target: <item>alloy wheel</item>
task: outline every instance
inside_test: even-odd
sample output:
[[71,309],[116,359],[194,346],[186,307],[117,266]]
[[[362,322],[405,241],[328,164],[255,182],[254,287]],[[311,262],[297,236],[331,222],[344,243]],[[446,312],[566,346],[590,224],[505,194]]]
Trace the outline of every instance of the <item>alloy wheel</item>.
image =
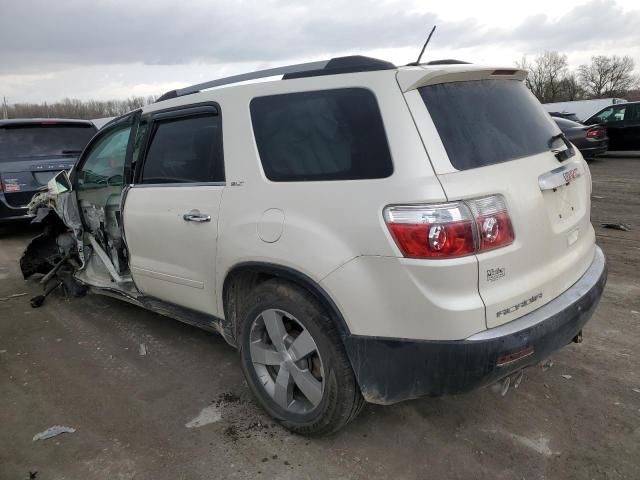
[[312,411],[320,404],[323,397],[325,382],[323,364],[317,345],[309,331],[292,315],[279,309],[267,309],[257,316],[252,325],[250,333],[250,354],[255,372],[264,389],[279,407],[289,412],[303,415]]

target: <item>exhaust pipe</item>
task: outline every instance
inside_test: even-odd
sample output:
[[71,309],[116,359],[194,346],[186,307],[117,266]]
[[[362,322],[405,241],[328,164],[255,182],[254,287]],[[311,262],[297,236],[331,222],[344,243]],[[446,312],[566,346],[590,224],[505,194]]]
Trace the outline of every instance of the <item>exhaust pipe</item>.
[[493,385],[493,390],[498,393],[504,397],[508,392],[511,387],[518,389],[524,377],[524,370],[519,370],[513,374],[504,378]]

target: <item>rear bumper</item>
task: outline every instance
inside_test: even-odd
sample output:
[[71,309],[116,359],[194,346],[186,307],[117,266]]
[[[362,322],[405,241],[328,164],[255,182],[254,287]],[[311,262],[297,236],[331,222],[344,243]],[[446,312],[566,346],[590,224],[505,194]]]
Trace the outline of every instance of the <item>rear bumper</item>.
[[592,157],[606,153],[608,150],[608,140],[604,140],[596,143],[578,146],[578,148],[584,157]]
[[28,208],[18,208],[10,206],[6,203],[4,196],[0,193],[0,223],[7,222],[20,221],[24,221],[32,219],[34,215],[28,215]]
[[604,154],[608,151],[608,147],[606,145],[605,147],[587,148],[580,149],[580,151],[584,157],[588,158]]
[[[600,248],[596,247],[595,257],[587,272],[568,290],[542,307],[507,324],[483,331],[463,340],[455,341],[418,341],[348,335],[345,339],[345,346],[361,390],[366,400],[372,403],[390,404],[417,397],[460,393],[493,383],[523,368],[537,363],[570,342],[582,329],[593,313],[601,297],[607,278],[606,260]],[[505,359],[518,352],[526,352],[527,356],[505,363]]]

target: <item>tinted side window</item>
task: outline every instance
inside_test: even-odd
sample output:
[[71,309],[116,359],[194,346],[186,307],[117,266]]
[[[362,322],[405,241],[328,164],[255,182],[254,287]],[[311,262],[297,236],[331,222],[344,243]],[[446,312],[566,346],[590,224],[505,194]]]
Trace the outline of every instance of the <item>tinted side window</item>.
[[188,183],[224,181],[224,171],[222,157],[220,119],[218,115],[209,114],[200,116],[182,117],[158,121],[152,127],[151,139],[144,163],[141,182],[146,184],[159,183]]
[[460,171],[499,163],[541,153],[550,149],[549,142],[552,136],[559,134],[560,130],[535,98],[519,80],[480,80],[439,84],[420,88],[420,94],[428,110],[453,166]]
[[608,124],[624,121],[626,109],[626,105],[622,106],[614,106],[606,109],[595,116],[597,123]]
[[627,112],[626,118],[627,124],[636,125],[640,124],[640,104],[636,104],[632,105],[629,105]]
[[385,178],[393,173],[393,166],[381,116],[375,97],[368,89],[350,88],[269,96],[252,99],[250,107],[255,138],[265,174],[272,181],[343,180]]

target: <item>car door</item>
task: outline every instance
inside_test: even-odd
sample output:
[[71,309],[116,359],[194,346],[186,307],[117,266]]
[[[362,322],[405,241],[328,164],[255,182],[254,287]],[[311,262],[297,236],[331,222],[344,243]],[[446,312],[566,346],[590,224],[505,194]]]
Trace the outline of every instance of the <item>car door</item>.
[[604,109],[584,122],[588,125],[601,124],[607,128],[607,134],[609,138],[609,150],[626,150],[626,129],[625,120],[627,108],[627,104],[620,104],[618,105],[613,105]]
[[625,116],[624,143],[626,150],[640,150],[640,103],[630,104],[629,103],[627,113]]
[[[62,201],[66,206],[62,212],[63,221],[75,230],[82,228],[84,241],[91,245],[91,251],[96,252],[100,249],[103,254],[87,256],[89,264],[99,258],[110,273],[112,279],[119,283],[128,280],[121,230],[121,198],[123,190],[128,182],[124,175],[126,161],[131,149],[131,139],[140,111],[122,117],[112,122],[97,133],[88,145],[71,175],[75,200],[70,202]],[[90,275],[89,270],[85,269],[83,280],[92,285],[100,285],[99,275]],[[77,225],[77,218],[81,218],[81,225]]]
[[145,132],[143,145],[135,147],[133,168],[135,181],[127,193],[124,205],[124,232],[129,254],[131,274],[138,289],[148,296],[210,314],[216,314],[215,275],[215,262],[219,209],[224,187],[224,173],[220,111],[217,105],[209,104],[195,107],[157,112],[141,120],[139,132]]

